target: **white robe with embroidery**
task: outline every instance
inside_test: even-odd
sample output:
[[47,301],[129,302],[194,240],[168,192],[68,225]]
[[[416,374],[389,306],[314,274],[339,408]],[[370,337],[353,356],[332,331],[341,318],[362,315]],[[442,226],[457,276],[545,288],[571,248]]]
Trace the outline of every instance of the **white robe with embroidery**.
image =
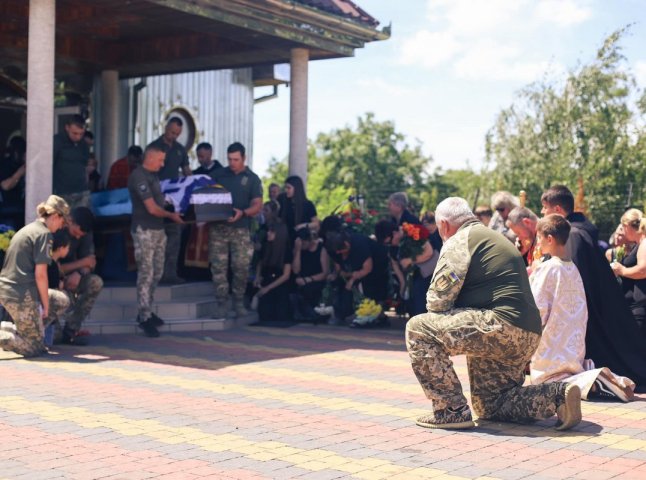
[[530,367],[531,384],[559,381],[575,383],[580,386],[583,399],[587,398],[589,392],[596,380],[600,380],[622,400],[627,401],[632,399],[635,384],[629,378],[616,376],[606,368],[596,368],[591,360],[585,360],[585,339],[588,316],[585,292],[582,280],[576,265],[572,262],[554,257],[533,267],[530,282],[533,295],[541,316],[543,331],[539,347],[532,357]]

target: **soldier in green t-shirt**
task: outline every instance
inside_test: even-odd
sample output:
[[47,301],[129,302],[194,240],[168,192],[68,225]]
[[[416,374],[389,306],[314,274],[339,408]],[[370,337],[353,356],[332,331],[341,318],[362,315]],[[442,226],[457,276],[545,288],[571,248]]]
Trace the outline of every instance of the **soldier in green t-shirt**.
[[38,355],[46,350],[43,341],[43,319],[48,317],[50,304],[47,269],[51,260],[52,234],[64,226],[69,212],[68,204],[60,197],[52,195],[45,201],[37,206],[38,219],[24,227],[15,234],[6,253],[4,264],[0,273],[0,302],[14,321],[15,328],[0,329],[0,348],[20,354],[26,357]]
[[228,167],[215,170],[211,175],[215,181],[231,192],[233,203],[233,216],[226,221],[210,223],[209,228],[209,258],[217,303],[215,318],[222,318],[228,313],[229,287],[227,276],[229,258],[231,259],[232,281],[235,315],[240,317],[247,313],[243,300],[253,248],[250,237],[250,219],[257,215],[262,208],[262,186],[259,177],[246,166],[245,147],[237,141],[227,148]]
[[474,427],[470,410],[449,356],[466,353],[473,409],[479,417],[496,421],[529,422],[558,414],[557,430],[564,430],[575,426],[581,419],[581,393],[578,386],[559,382],[523,387],[525,368],[539,344],[541,333],[541,319],[532,295],[524,262],[516,248],[501,234],[486,227],[479,222],[464,199],[452,196],[440,203],[435,212],[438,228],[444,243],[427,296],[427,313],[415,316],[407,323],[406,340],[413,369],[427,397],[432,401],[433,413],[418,418],[417,424],[424,427],[456,429]]

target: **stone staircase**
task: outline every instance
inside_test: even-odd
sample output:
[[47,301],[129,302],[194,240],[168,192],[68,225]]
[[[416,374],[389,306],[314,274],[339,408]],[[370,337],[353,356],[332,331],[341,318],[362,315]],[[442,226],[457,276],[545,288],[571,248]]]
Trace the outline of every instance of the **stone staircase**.
[[[211,319],[216,304],[213,294],[213,286],[211,282],[196,282],[179,285],[165,286],[158,286],[155,292],[154,312],[165,321],[165,325],[159,329],[162,333],[167,332],[213,330],[220,330],[232,328],[237,325],[243,325],[257,321],[257,316],[255,312],[249,312],[248,316],[241,318]],[[135,285],[112,285],[108,284],[103,289],[89,317],[82,325],[93,334],[141,333],[136,324],[137,309],[136,290]]]

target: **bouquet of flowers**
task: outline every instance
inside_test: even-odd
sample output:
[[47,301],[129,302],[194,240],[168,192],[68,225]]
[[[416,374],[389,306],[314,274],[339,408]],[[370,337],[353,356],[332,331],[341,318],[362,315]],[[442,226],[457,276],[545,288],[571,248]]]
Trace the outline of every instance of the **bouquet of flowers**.
[[414,224],[405,223],[402,225],[403,235],[399,245],[399,250],[400,258],[409,258],[413,259],[423,252],[424,246],[430,235],[430,232],[421,224],[418,225]]
[[347,211],[339,214],[341,219],[346,227],[355,232],[370,235],[374,232],[374,227],[378,219],[378,212],[375,210],[371,210],[363,211],[358,208],[351,208]]
[[0,251],[4,252],[8,249],[11,239],[16,232],[10,227],[6,225],[0,225]]
[[615,251],[615,260],[620,263],[625,257],[626,256],[625,247],[626,246],[622,245],[618,247],[617,247]]
[[382,312],[382,307],[376,302],[372,299],[364,298],[359,305],[355,311],[356,317],[353,321],[352,324],[356,326],[363,326],[374,322],[377,318]]

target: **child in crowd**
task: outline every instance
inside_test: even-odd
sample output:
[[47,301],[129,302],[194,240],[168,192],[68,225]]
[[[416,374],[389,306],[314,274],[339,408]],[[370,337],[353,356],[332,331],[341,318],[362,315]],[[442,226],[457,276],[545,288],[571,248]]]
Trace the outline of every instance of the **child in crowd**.
[[256,295],[258,299],[258,315],[260,324],[277,323],[288,323],[292,321],[292,316],[289,298],[289,281],[291,273],[292,255],[286,224],[280,222],[275,222],[268,226],[266,242],[263,248],[257,268],[255,284],[259,289]]
[[542,318],[543,332],[541,342],[531,361],[531,383],[542,383],[548,381],[557,381],[583,371],[583,362],[585,354],[585,339],[587,320],[587,309],[585,293],[579,271],[572,261],[567,258],[565,246],[570,232],[570,224],[563,216],[552,214],[540,219],[537,224],[537,236],[536,241],[543,255],[550,255],[549,259],[534,266],[530,281],[531,288]]
[[586,399],[590,396],[597,396],[625,401],[632,399],[635,384],[629,378],[616,376],[607,368],[596,368],[590,360],[585,360],[585,343],[588,315],[585,292],[581,276],[575,264],[568,258],[566,246],[571,228],[569,223],[562,215],[550,214],[539,220],[536,226],[537,231],[536,243],[547,260],[540,262],[534,262],[530,282],[531,289],[541,316],[543,329],[540,343],[530,362],[530,376],[532,384],[560,381],[575,383],[581,388],[582,398]]

